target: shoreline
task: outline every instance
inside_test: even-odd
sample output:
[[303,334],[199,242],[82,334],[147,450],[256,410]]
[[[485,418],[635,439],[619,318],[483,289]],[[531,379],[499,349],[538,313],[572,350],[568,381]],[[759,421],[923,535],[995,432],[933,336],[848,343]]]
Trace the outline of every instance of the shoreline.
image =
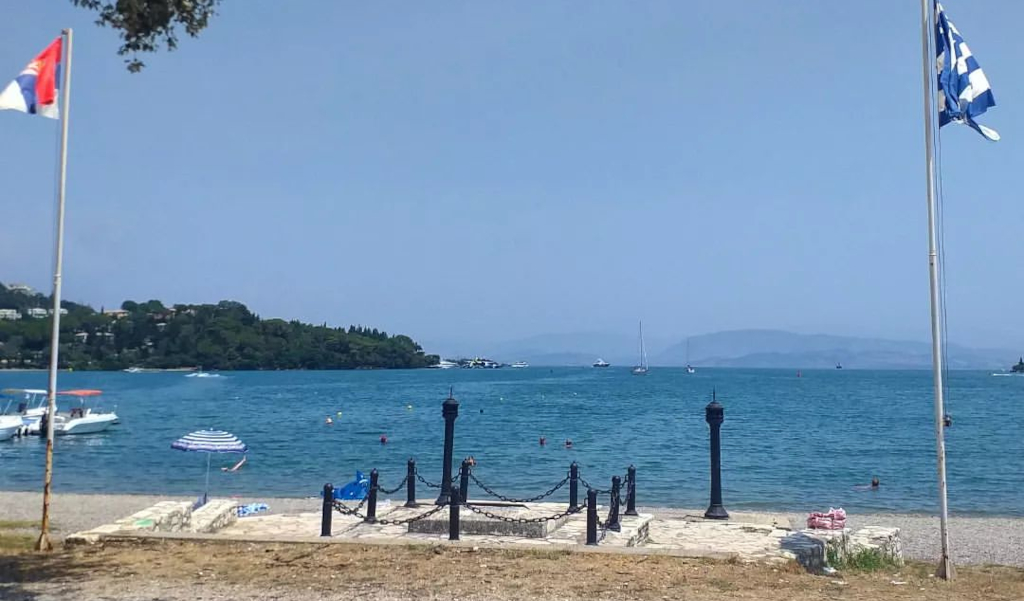
[[[950,530],[954,560],[959,564],[976,565],[996,564],[1024,568],[1024,517],[991,517],[951,515]],[[59,540],[73,533],[90,529],[120,519],[163,500],[195,500],[192,496],[173,495],[90,493],[62,493],[54,493],[51,506],[53,533]],[[868,526],[900,527],[905,555],[908,559],[931,562],[939,556],[939,521],[937,517],[925,514],[851,513],[848,518],[848,526],[854,530]],[[43,495],[39,492],[0,491],[0,522],[39,522]],[[270,506],[269,514],[320,512],[322,500],[318,497],[295,498],[247,495],[227,498],[237,499],[239,503],[264,502]],[[787,512],[729,510],[733,521],[763,523],[772,521],[796,529],[802,528],[807,514]],[[703,514],[703,509],[639,506],[641,512],[652,514],[656,520],[670,520]],[[37,530],[21,527],[0,532],[32,533]]]

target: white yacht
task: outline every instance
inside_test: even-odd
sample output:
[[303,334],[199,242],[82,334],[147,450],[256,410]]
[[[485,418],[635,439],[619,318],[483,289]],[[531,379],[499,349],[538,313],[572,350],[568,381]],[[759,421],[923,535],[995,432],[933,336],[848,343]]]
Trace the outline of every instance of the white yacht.
[[642,321],[640,321],[639,330],[639,341],[640,361],[638,365],[633,368],[631,373],[634,375],[646,375],[649,371],[645,346],[643,336]]
[[436,368],[441,369],[450,369],[459,367],[459,363],[444,359],[443,359],[436,365]]
[[606,368],[610,366],[610,363],[607,362],[600,358],[597,361],[592,364],[593,367],[598,368]]
[[529,365],[527,362],[523,361],[518,361],[511,364],[511,367],[519,369],[528,367]]

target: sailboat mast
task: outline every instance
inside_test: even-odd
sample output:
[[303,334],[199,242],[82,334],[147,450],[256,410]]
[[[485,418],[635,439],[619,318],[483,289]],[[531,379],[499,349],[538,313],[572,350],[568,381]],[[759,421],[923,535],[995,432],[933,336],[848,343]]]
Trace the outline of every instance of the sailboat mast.
[[934,0],[921,0],[924,109],[928,218],[928,249],[934,393],[934,410],[940,519],[941,559],[936,575],[948,580],[954,578],[954,567],[951,559],[948,526],[946,464],[943,423],[944,410],[943,385],[941,310],[939,288],[939,266],[937,248],[938,231],[937,222],[936,147],[938,143],[936,136],[938,109],[935,96],[938,87],[936,65],[936,45],[935,36],[936,20]]

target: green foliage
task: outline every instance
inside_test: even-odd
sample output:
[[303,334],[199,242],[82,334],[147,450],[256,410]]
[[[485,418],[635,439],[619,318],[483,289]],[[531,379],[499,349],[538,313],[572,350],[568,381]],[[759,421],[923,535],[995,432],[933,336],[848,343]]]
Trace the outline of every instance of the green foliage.
[[[120,306],[129,314],[119,318],[95,312],[87,306],[67,303],[68,314],[61,318],[60,366],[81,370],[115,370],[134,366],[159,369],[190,367],[219,370],[421,368],[438,363],[437,355],[426,355],[418,344],[410,338],[364,327],[334,328],[278,319],[262,319],[237,302],[224,300],[215,305],[176,305],[168,309],[157,300],[142,303],[127,301]],[[18,321],[0,321],[0,367],[44,368],[48,365],[51,318],[35,319],[27,317]],[[47,300],[43,295],[0,294],[0,308],[15,308],[4,300],[16,300],[29,306],[44,306]]]
[[188,36],[195,37],[206,27],[221,0],[71,0],[72,4],[98,13],[96,25],[107,26],[119,31],[123,43],[117,53],[122,56],[131,55],[125,61],[130,72],[139,72],[145,64],[138,58],[139,53],[158,51],[163,44],[171,51],[177,47],[179,26]]
[[877,549],[862,548],[841,558],[836,548],[829,544],[826,549],[826,559],[828,565],[839,570],[862,572],[873,572],[896,569],[899,567],[892,558]]

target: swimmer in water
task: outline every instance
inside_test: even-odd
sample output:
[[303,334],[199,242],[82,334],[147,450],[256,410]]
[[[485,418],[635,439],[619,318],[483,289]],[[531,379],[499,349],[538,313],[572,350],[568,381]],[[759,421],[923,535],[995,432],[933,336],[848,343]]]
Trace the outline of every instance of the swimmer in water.
[[474,456],[468,456],[465,461],[470,467],[475,467],[477,462],[476,461]]
[[943,418],[943,423],[944,427],[948,427],[947,428],[952,426],[952,418],[949,414],[945,414]]
[[247,460],[247,456],[244,454],[240,461],[230,468],[224,467],[220,468],[225,472],[236,472],[245,464]]
[[386,435],[382,434],[380,437],[380,445],[384,445],[388,443],[388,439]]
[[325,420],[325,424],[328,425],[332,425],[333,423],[333,421],[331,417],[329,416],[327,416]]
[[539,439],[539,445],[542,446],[546,446],[546,437],[542,436]]
[[879,477],[875,476],[874,476],[871,481],[871,485],[870,485],[872,489],[878,489],[880,485]]
[[566,439],[564,445],[566,449],[569,449],[573,447],[573,443],[571,439]]

